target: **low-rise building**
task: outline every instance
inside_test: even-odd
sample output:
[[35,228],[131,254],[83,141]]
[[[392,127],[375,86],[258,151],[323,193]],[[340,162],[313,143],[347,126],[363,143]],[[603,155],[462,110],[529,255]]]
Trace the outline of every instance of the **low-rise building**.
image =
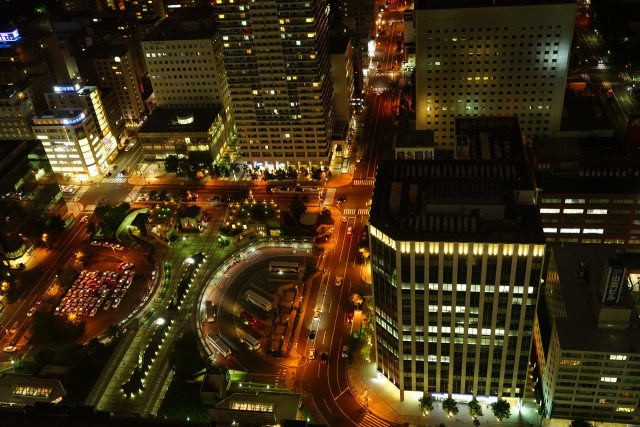
[[542,401],[545,415],[549,418],[575,419],[632,424],[639,424],[638,408],[640,401],[640,320],[625,283],[626,265],[611,248],[571,246],[551,248],[548,270],[534,327],[534,348],[541,381]]
[[27,85],[9,85],[7,86],[0,86],[0,140],[33,139],[33,133],[31,127],[31,120],[36,111],[31,96],[31,87]]
[[165,246],[169,246],[171,241],[177,234],[177,214],[179,206],[176,202],[171,201],[158,204],[148,210],[148,215],[146,223],[146,234],[157,242]]
[[60,381],[59,380],[36,378],[25,375],[9,374],[4,373],[0,378],[0,406],[31,405],[39,402],[54,403],[59,403],[64,397],[66,393]]
[[212,108],[174,109],[157,108],[150,116],[140,129],[138,133],[138,139],[142,145],[145,159],[149,161],[156,161],[165,159],[169,155],[177,155],[181,157],[188,157],[193,153],[198,153],[203,156],[210,156],[210,161],[216,161],[222,154],[227,146],[229,131],[224,111],[220,106]]

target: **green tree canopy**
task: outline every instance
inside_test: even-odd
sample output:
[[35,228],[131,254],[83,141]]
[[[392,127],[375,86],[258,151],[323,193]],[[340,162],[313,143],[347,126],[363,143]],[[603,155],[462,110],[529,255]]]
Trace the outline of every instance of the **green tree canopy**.
[[206,367],[206,360],[202,355],[200,349],[200,344],[197,336],[194,331],[189,330],[182,334],[175,344],[170,355],[170,361],[176,376],[184,377],[188,377],[195,372],[199,371]]
[[510,404],[505,400],[500,398],[495,402],[490,405],[490,407],[494,415],[501,421],[506,418],[509,418],[511,414],[510,411]]
[[419,406],[422,411],[426,413],[429,413],[433,411],[434,407],[434,402],[433,397],[428,393],[424,393],[423,396],[418,399]]
[[457,415],[459,411],[457,404],[457,402],[451,397],[446,398],[442,403],[442,409],[446,412],[451,415]]
[[474,396],[468,405],[469,412],[470,414],[474,419],[483,415],[482,407],[481,406],[476,397]]
[[51,312],[43,310],[38,310],[33,316],[31,327],[32,336],[29,340],[30,344],[56,343],[58,345],[75,341],[83,335],[85,331],[85,323],[82,321],[71,321],[63,316],[56,316]]
[[112,235],[124,219],[131,206],[127,203],[122,203],[116,206],[105,203],[101,203],[96,208],[94,212],[99,221],[100,227],[102,228],[105,235]]
[[291,214],[293,215],[296,221],[300,221],[301,215],[305,212],[307,208],[305,204],[300,198],[298,195],[295,195],[291,202],[290,207]]

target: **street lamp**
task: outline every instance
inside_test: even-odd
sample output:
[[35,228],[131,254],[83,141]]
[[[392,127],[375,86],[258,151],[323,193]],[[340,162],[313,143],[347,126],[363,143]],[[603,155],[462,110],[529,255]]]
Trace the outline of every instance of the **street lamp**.
[[49,248],[48,241],[47,242],[48,236],[48,234],[47,233],[43,233],[42,236],[42,242],[47,246],[45,247]]

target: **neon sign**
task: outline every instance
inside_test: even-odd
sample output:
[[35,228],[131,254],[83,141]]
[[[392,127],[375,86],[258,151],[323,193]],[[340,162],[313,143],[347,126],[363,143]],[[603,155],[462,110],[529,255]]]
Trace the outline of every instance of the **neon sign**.
[[74,86],[54,86],[53,88],[55,93],[62,93],[75,92],[75,90]]
[[63,120],[63,124],[68,125],[73,125],[81,122],[86,117],[84,113],[81,113],[79,116],[71,119],[65,119]]
[[16,29],[10,32],[0,32],[0,42],[11,42],[16,41],[20,39],[20,37],[18,29]]

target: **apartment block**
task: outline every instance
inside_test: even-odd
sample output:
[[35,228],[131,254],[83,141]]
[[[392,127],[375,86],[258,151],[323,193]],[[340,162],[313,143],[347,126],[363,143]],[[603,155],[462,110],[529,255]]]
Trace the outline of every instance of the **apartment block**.
[[569,246],[551,247],[549,265],[541,304],[536,317],[535,338],[535,352],[540,380],[538,386],[542,393],[543,414],[548,418],[575,419],[633,425],[640,421],[638,410],[640,402],[640,321],[626,285],[627,267],[612,248]]
[[378,371],[399,388],[402,400],[406,391],[429,392],[435,395],[477,395],[481,399],[498,396],[509,398],[522,397],[525,390],[534,319],[544,255],[544,237],[535,200],[535,186],[525,157],[517,118],[458,118],[456,125],[457,133],[466,140],[468,151],[459,153],[459,160],[393,160],[378,166],[370,218],[370,249],[376,319],[376,354]]
[[33,116],[33,131],[36,137],[44,147],[54,172],[63,175],[76,178],[80,180],[88,180],[98,176],[107,171],[107,153],[103,141],[99,135],[99,128],[88,111],[83,109],[72,109],[60,108]]
[[232,116],[237,129],[240,156],[247,162],[270,169],[291,166],[319,166],[328,164],[334,117],[333,99],[327,31],[328,4],[320,0],[307,1],[287,0],[276,2],[255,2],[247,0],[222,0],[214,4],[219,33],[222,38],[225,69],[229,83]]
[[355,90],[354,79],[354,54],[351,39],[348,34],[343,34],[342,36],[331,36],[331,75],[333,83],[335,112],[335,118],[345,123],[349,123],[353,112],[352,102],[354,99]]
[[210,107],[217,105],[229,105],[228,87],[226,83],[222,53],[222,46],[218,37],[212,7],[193,7],[176,10],[145,37],[142,46],[153,89],[156,105],[163,108]]
[[437,145],[452,151],[455,147],[455,118],[462,116],[518,116],[524,137],[548,136],[560,129],[569,55],[573,35],[576,3],[569,0],[527,0],[520,2],[505,0],[417,0],[415,8],[416,47],[416,101],[417,129],[435,129]]

